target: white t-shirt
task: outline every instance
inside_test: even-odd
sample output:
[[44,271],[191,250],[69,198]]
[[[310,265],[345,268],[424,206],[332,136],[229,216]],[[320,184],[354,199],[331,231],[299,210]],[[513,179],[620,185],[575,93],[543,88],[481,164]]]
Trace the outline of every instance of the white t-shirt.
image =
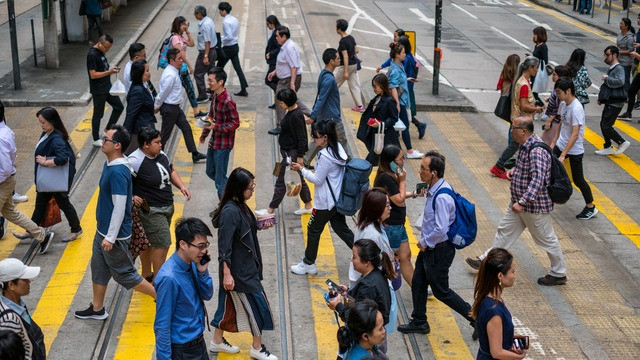
[[578,138],[572,148],[568,151],[568,155],[580,155],[584,153],[584,146],[583,144],[584,140],[585,118],[584,108],[577,99],[575,99],[568,105],[563,101],[559,104],[558,112],[561,116],[562,122],[559,137],[556,144],[561,151],[563,151],[567,145],[572,132],[573,126],[580,125],[580,128]]

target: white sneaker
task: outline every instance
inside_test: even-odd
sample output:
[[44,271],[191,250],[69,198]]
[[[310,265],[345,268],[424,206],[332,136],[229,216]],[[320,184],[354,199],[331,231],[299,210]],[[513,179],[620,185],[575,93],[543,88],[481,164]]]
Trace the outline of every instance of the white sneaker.
[[623,154],[629,147],[632,144],[628,141],[623,142],[625,143],[620,144],[615,152],[615,155]]
[[407,159],[420,159],[425,155],[419,151],[419,150],[415,150],[411,153],[407,153]]
[[254,346],[250,346],[250,357],[255,359],[262,360],[279,360],[276,356],[272,354],[266,349],[265,345],[261,345],[261,349],[257,350],[252,347]]
[[223,336],[223,342],[220,344],[215,344],[212,339],[212,341],[210,341],[209,348],[209,352],[216,353],[227,353],[234,354],[239,352],[240,351],[239,347],[231,345],[231,344],[227,342],[225,338]]
[[309,265],[303,262],[302,260],[299,264],[291,266],[291,272],[300,275],[310,274],[311,275],[316,275],[317,273],[317,268],[315,264],[316,263]]
[[261,209],[254,211],[254,213],[257,216],[266,216],[273,215],[273,214],[268,212],[267,209]]
[[601,149],[602,150],[597,150],[596,149],[595,154],[600,155],[612,155],[616,153],[611,146],[610,147]]
[[428,289],[428,291],[427,296],[430,297],[434,296],[433,295],[433,292],[430,286]]
[[295,215],[310,214],[312,213],[312,209],[307,209],[303,207],[299,209],[294,211],[294,213]]
[[12,195],[12,199],[14,203],[28,202],[28,196],[24,195],[22,195],[16,192]]
[[103,140],[100,139],[93,141],[92,145],[95,147],[101,147],[103,142],[101,141]]

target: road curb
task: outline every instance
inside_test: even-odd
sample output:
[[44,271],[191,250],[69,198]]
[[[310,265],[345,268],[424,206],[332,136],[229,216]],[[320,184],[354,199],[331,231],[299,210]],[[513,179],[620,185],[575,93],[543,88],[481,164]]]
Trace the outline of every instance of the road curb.
[[[583,17],[576,16],[573,12],[569,11],[569,12],[563,10],[547,2],[539,0],[527,0],[535,4],[543,7],[549,9],[556,11],[562,14],[580,22],[584,24],[595,28],[608,34],[613,36],[617,36],[616,32],[612,30],[595,23],[588,21]],[[593,8],[592,11],[596,11]]]
[[[45,100],[19,99],[3,99],[2,101],[5,107],[30,107],[47,106],[70,107],[85,106],[91,101],[92,96],[88,89],[77,99],[62,99],[58,100],[54,99],[43,101]],[[142,23],[138,29],[111,61],[114,64],[119,64],[128,54],[128,50],[129,46],[137,41],[167,3],[170,0],[161,0],[154,10],[151,12],[149,17]],[[30,61],[28,59],[24,61]]]

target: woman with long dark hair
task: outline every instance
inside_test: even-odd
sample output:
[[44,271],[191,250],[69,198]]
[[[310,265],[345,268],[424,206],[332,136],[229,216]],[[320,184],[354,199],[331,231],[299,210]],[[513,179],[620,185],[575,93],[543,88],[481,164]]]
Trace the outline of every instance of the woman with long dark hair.
[[[517,79],[518,69],[520,62],[520,56],[516,54],[510,54],[507,58],[503,66],[496,88],[501,93],[501,97],[508,93]],[[509,154],[509,158],[515,154],[514,148],[517,150],[517,144],[511,140],[511,126],[508,131],[508,146],[504,151],[508,153],[500,157],[494,166],[490,169],[490,173],[499,178],[506,179],[506,171],[504,164],[508,158],[504,159]]]
[[[265,84],[271,88],[275,93],[277,84],[279,79],[275,76],[270,80],[268,79],[268,75],[275,70],[277,58],[281,46],[276,40],[276,33],[275,29],[281,25],[278,19],[275,15],[269,15],[266,19],[266,23],[267,27],[271,33],[266,45],[265,52],[265,58],[268,65],[268,69],[267,73],[265,77]],[[275,109],[276,104],[268,106],[272,109]]]
[[414,269],[411,260],[411,250],[408,241],[408,235],[405,227],[406,211],[406,199],[411,198],[415,199],[418,195],[415,191],[407,191],[406,186],[406,172],[404,169],[404,154],[398,146],[392,145],[388,145],[383,150],[380,156],[380,162],[374,183],[374,186],[384,188],[387,192],[390,202],[391,210],[389,218],[384,222],[384,229],[388,237],[390,245],[398,258],[400,265],[400,270],[405,281],[411,286]]
[[[242,329],[250,329],[253,336],[253,342],[249,354],[253,358],[264,360],[277,360],[262,343],[262,331],[274,329],[273,317],[261,280],[263,280],[263,265],[260,247],[257,236],[258,224],[254,215],[245,202],[252,197],[255,189],[255,177],[251,172],[239,166],[231,172],[218,207],[214,212],[212,220],[213,226],[218,229],[219,289],[218,307],[211,325],[215,327],[210,347],[210,352],[238,353],[239,348],[228,343],[223,336],[225,331],[238,332]],[[263,229],[270,227],[268,222]]]
[[131,86],[127,96],[127,102],[126,115],[123,127],[127,129],[131,135],[131,141],[125,152],[127,156],[138,148],[138,144],[137,135],[141,129],[149,127],[155,129],[156,118],[154,112],[154,97],[151,91],[144,85],[150,78],[149,64],[144,60],[137,60],[131,66]]
[[[344,285],[340,285],[347,295],[357,303],[366,299],[375,301],[382,315],[384,326],[390,322],[390,312],[392,304],[392,299],[391,290],[389,283],[395,276],[392,262],[387,252],[381,250],[373,240],[367,239],[360,239],[354,243],[352,261],[355,270],[362,275],[349,289]],[[327,302],[327,306],[333,310],[337,311],[342,320],[346,322],[349,316],[350,308],[344,304],[342,300],[343,296],[339,295]],[[380,345],[381,352],[386,353],[386,338]]]
[[[590,102],[587,90],[592,84],[588,74],[588,71],[585,65],[586,52],[582,49],[578,48],[573,51],[568,61],[565,65],[569,70],[577,93],[575,94],[579,101],[583,106]],[[638,83],[640,84],[640,79]]]
[[[397,132],[393,127],[398,118],[398,112],[395,100],[393,99],[389,84],[388,77],[384,74],[376,74],[372,80],[372,87],[376,95],[370,102],[361,117],[357,133],[357,138],[363,142],[369,152],[365,159],[374,166],[378,165],[379,155],[374,152],[375,141],[375,136],[378,131],[379,126],[384,125],[384,146],[391,144],[400,146]],[[369,124],[370,119],[375,120]]]
[[515,279],[515,270],[512,256],[507,250],[500,248],[493,248],[481,263],[474,288],[474,301],[471,311],[472,317],[476,319],[479,347],[476,360],[503,359],[522,359],[526,357],[526,350],[516,349],[513,343],[514,329],[511,315],[502,298],[504,288],[513,286]]
[[381,353],[378,347],[386,338],[386,333],[383,321],[383,317],[375,302],[371,300],[363,300],[353,305],[345,324],[339,328],[337,335],[339,346],[339,352],[342,356],[342,360],[357,360],[366,359],[376,355],[377,358],[388,359],[385,355]]
[[292,162],[290,168],[295,171],[300,171],[304,178],[315,185],[314,194],[314,208],[313,213],[308,223],[307,244],[303,260],[298,264],[291,266],[291,271],[299,275],[310,274],[315,275],[317,272],[316,261],[320,237],[326,225],[329,221],[333,230],[345,243],[348,247],[352,249],[354,238],[353,233],[346,224],[345,216],[336,210],[336,200],[341,192],[344,169],[347,159],[347,154],[338,140],[335,121],[329,120],[313,123],[311,134],[315,144],[322,149],[318,154],[314,173],[303,167],[300,163]]
[[[72,183],[75,173],[76,157],[69,143],[69,136],[60,116],[56,109],[52,107],[44,107],[36,114],[43,132],[36,146],[35,154],[34,178],[37,178],[39,166],[51,167],[63,166],[68,163],[69,167],[67,182],[69,189]],[[65,242],[74,241],[83,231],[76,211],[69,198],[68,190],[59,192],[41,192],[36,188],[37,194],[31,220],[39,225],[45,217],[49,201],[53,198],[65,215],[71,228],[71,232],[61,240]],[[48,249],[50,237],[46,237],[39,252],[44,253]],[[32,237],[29,233],[16,236],[22,239]]]
[[390,49],[390,57],[393,61],[391,63],[387,74],[389,79],[389,85],[391,90],[392,96],[396,102],[396,106],[399,114],[399,118],[406,127],[402,132],[402,139],[407,149],[407,158],[412,159],[421,159],[423,155],[420,151],[412,148],[409,126],[410,126],[407,113],[407,109],[410,105],[410,101],[407,78],[402,62],[406,56],[405,48],[400,43],[394,42],[389,45]]
[[182,85],[186,92],[190,104],[193,109],[193,117],[206,116],[207,113],[199,110],[198,103],[190,74],[193,74],[193,68],[187,57],[187,47],[192,47],[196,45],[190,33],[189,28],[189,24],[185,18],[181,16],[177,16],[172,22],[171,31],[171,45],[179,50],[184,62],[179,70]]

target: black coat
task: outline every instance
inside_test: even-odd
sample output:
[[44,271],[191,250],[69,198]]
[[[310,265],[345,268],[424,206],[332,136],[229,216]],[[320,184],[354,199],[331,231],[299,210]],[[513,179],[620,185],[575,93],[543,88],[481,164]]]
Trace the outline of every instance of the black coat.
[[[383,323],[386,325],[389,321],[389,315],[391,307],[392,298],[390,293],[391,289],[387,280],[380,269],[374,268],[370,273],[360,279],[347,291],[347,295],[352,297],[357,302],[367,299],[373,300],[377,305],[383,317]],[[349,310],[349,308],[340,302],[336,308],[336,309],[342,320],[346,322]]]
[[264,291],[261,282],[263,278],[263,269],[261,253],[257,237],[257,227],[256,218],[250,210],[243,212],[238,205],[229,200],[223,207],[217,217],[212,220],[213,226],[218,229],[219,270],[220,284],[223,284],[224,273],[223,268],[223,263],[227,263],[235,284],[234,291],[245,293],[252,293]]
[[[361,117],[357,132],[357,138],[364,143],[369,152],[367,159],[373,165],[377,165],[379,156],[373,151],[374,147],[374,136],[377,132],[377,128],[370,127],[367,123],[372,117],[385,123],[384,138],[384,145],[394,144],[400,146],[397,132],[393,127],[398,119],[398,112],[396,102],[392,97],[384,95],[378,95],[372,99]],[[374,110],[374,104],[379,97],[381,99]]]
[[125,120],[123,126],[132,134],[137,134],[141,128],[148,127],[156,128],[154,124],[157,122],[154,113],[154,98],[146,88],[141,84],[133,84],[130,89],[127,95],[127,104]]
[[[34,157],[40,155],[49,158],[54,156],[54,163],[58,166],[62,166],[69,162],[69,173],[68,184],[71,185],[76,172],[76,159],[72,149],[69,143],[63,139],[61,135],[57,131],[53,131],[49,136],[36,147]],[[37,177],[38,163],[36,163],[34,167],[34,181]],[[43,132],[40,138],[41,138],[46,134]]]
[[[265,58],[268,65],[270,69],[275,68],[278,54],[280,50],[281,45],[278,44],[275,37],[277,31],[273,31],[269,39],[268,40],[267,45],[265,51]],[[270,56],[269,59],[266,59],[267,52]]]

